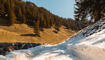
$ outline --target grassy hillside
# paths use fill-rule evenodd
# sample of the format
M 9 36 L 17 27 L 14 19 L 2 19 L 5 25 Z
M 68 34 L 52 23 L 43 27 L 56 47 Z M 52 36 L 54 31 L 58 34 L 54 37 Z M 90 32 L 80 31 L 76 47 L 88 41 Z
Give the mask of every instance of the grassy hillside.
M 43 29 L 45 30 L 40 33 L 40 37 L 35 37 L 33 34 L 33 28 L 31 28 L 25 24 L 15 24 L 11 26 L 5 26 L 7 25 L 3 26 L 5 25 L 0 25 L 0 42 L 2 43 L 6 42 L 7 43 L 17 43 L 15 42 L 24 43 L 37 43 L 46 44 L 44 43 L 51 44 L 56 44 L 62 42 L 71 36 L 75 33 L 75 31 L 69 30 L 64 28 L 66 27 L 63 26 L 61 27 L 59 32 L 57 33 L 54 32 L 55 30 L 53 27 L 48 29 Z M 6 23 L 5 20 L 4 18 L 4 23 Z M 0 20 L 2 20 L 1 17 Z

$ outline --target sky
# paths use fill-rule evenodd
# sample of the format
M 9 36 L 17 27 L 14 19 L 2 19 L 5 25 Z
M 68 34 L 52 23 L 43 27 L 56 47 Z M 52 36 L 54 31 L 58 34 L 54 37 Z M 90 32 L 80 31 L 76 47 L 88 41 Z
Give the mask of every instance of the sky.
M 44 7 L 45 8 L 52 13 L 61 17 L 66 18 L 74 18 L 73 14 L 74 16 L 74 8 L 75 0 L 23 0 L 26 1 L 31 1 L 35 3 L 38 7 Z

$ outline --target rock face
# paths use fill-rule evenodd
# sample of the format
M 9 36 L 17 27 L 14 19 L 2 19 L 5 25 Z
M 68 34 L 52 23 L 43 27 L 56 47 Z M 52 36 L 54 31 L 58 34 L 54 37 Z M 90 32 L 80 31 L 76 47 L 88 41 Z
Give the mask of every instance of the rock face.
M 41 45 L 42 44 L 36 43 L 0 43 L 0 55 L 4 55 L 8 53 L 9 52 L 13 51 L 13 50 L 26 49 L 34 47 Z

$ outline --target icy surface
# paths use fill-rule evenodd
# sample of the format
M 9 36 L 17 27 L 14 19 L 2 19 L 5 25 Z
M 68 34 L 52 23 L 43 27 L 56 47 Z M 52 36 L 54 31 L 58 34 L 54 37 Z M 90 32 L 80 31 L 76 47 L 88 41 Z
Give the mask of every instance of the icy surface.
M 43 45 L 36 47 L 25 50 L 19 50 L 11 52 L 5 56 L 0 56 L 0 60 L 105 60 L 105 56 L 104 58 L 105 54 L 105 21 L 100 21 L 98 22 L 93 25 L 86 28 L 82 30 L 72 37 L 64 42 L 54 46 L 43 46 Z

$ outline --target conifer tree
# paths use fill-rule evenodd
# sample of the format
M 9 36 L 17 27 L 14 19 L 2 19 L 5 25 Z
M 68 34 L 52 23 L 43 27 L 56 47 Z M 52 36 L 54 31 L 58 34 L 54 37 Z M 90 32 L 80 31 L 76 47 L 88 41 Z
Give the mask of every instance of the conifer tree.
M 90 19 L 91 17 L 90 21 L 93 22 L 99 21 L 101 18 L 105 16 L 104 12 L 105 14 L 105 7 L 104 9 L 105 5 L 105 0 L 77 0 L 79 1 L 76 0 L 76 4 L 75 13 L 75 19 L 78 20 L 87 20 L 89 16 Z
M 9 2 L 9 6 L 8 11 L 9 13 L 10 25 L 12 25 L 16 23 L 16 16 L 14 10 L 15 4 L 16 3 L 12 0 L 7 1 Z
M 40 24 L 39 20 L 35 20 L 37 21 L 34 21 L 34 32 L 36 36 L 40 37 L 40 31 L 39 22 Z
M 23 21 L 23 23 L 26 23 L 27 21 L 26 17 L 24 16 L 26 15 L 22 15 Z
M 0 15 L 3 16 L 5 11 L 4 2 L 1 0 L 0 1 Z
M 13 11 L 8 12 L 10 13 L 10 17 L 9 15 L 10 21 L 10 25 L 12 25 L 16 23 L 16 17 Z

